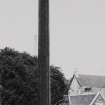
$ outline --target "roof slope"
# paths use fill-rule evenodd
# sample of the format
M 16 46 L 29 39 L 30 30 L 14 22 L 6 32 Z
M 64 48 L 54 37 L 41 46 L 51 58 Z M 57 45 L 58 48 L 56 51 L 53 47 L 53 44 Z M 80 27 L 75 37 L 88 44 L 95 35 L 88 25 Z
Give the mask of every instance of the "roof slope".
M 101 88 L 105 88 L 105 76 L 101 76 L 91 75 L 78 75 L 80 76 L 76 77 L 81 86 L 85 86 L 94 87 Z
M 96 95 L 94 94 L 90 94 L 86 95 L 80 95 L 74 96 L 70 96 L 71 104 L 72 105 L 89 105 L 92 101 Z

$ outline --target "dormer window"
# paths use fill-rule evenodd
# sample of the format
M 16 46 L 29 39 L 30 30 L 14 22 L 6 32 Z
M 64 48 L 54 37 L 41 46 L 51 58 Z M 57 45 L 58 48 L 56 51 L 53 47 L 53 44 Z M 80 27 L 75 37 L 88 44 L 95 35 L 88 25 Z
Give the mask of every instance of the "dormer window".
M 87 92 L 91 91 L 91 88 L 89 87 L 87 87 L 83 89 L 85 90 L 83 91 Z

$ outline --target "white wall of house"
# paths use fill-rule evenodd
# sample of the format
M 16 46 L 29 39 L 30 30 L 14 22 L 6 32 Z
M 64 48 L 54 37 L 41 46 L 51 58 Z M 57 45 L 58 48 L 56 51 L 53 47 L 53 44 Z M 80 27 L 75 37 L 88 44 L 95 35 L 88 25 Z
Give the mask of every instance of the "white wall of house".
M 70 93 L 74 92 L 73 93 L 75 94 L 79 92 L 80 88 L 80 86 L 76 78 L 74 76 L 74 78 L 71 84 L 70 89 Z
M 105 101 L 103 97 L 104 96 L 102 96 L 99 94 L 96 99 L 93 103 L 92 105 L 105 105 Z

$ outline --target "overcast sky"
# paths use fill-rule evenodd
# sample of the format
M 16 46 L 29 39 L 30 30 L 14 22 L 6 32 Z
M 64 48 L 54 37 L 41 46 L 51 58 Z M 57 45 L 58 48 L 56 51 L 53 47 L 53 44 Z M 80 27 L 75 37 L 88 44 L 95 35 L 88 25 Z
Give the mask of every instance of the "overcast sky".
M 97 74 L 101 75 L 105 74 L 105 0 L 50 0 L 50 53 L 50 63 L 57 66 L 60 66 L 65 74 L 68 78 L 73 72 L 73 71 L 77 70 L 81 73 Z M 33 55 L 37 55 L 37 50 L 38 26 L 38 15 L 37 17 L 38 11 L 38 0 L 0 0 L 0 48 L 5 48 L 3 47 L 8 46 L 17 50 L 21 51 L 25 51 Z

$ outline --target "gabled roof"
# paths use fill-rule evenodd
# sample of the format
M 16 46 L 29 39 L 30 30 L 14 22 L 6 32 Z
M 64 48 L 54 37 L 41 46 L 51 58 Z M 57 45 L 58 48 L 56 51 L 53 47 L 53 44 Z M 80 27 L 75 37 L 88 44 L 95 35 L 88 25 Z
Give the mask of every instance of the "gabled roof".
M 105 76 L 101 76 L 91 75 L 84 75 L 80 74 L 77 76 L 74 74 L 78 82 L 80 85 L 81 86 L 95 87 L 98 88 L 105 88 Z M 70 86 L 72 81 L 70 81 L 69 87 Z M 72 80 L 73 80 L 74 76 L 73 76 Z
M 81 86 L 85 86 L 94 87 L 101 88 L 105 88 L 105 76 L 101 76 L 91 75 L 79 75 L 77 78 L 77 79 Z
M 97 94 L 89 94 L 85 95 L 82 95 L 70 96 L 71 105 L 90 105 L 90 104 L 96 95 Z
M 101 91 L 99 91 L 96 95 L 92 101 L 90 105 L 94 105 L 94 102 L 103 102 L 104 104 L 105 105 L 105 100 L 101 93 Z

